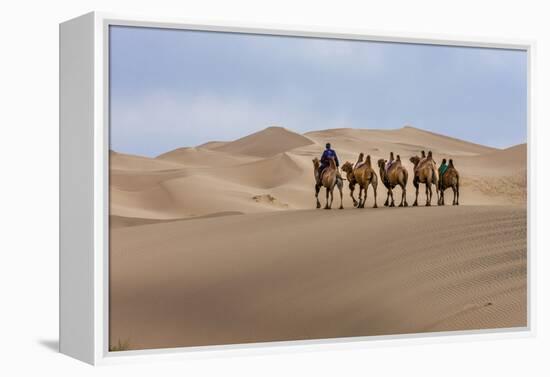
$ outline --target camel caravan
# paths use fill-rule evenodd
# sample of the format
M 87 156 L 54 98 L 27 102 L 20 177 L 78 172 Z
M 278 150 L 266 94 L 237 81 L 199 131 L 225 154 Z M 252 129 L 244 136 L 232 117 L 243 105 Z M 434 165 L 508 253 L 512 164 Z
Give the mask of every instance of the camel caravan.
M 354 164 L 347 160 L 342 166 L 342 170 L 345 174 L 345 179 L 340 175 L 338 158 L 328 143 L 321 159 L 313 158 L 314 169 L 316 206 L 320 209 L 319 193 L 324 186 L 326 193 L 325 209 L 332 209 L 335 187 L 340 193 L 340 205 L 339 209 L 343 209 L 343 181 L 347 180 L 349 184 L 350 196 L 355 208 L 364 208 L 367 197 L 368 187 L 372 187 L 374 195 L 374 203 L 373 208 L 377 208 L 377 190 L 379 177 L 387 192 L 386 200 L 384 206 L 395 207 L 393 190 L 398 186 L 402 192 L 398 207 L 407 207 L 406 188 L 409 175 L 398 154 L 395 158 L 392 151 L 388 160 L 382 159 L 377 160 L 378 176 L 373 167 L 370 154 L 365 157 L 364 153 L 360 153 L 357 160 Z M 459 174 L 455 167 L 452 159 L 443 159 L 438 168 L 430 150 L 427 155 L 423 150 L 420 156 L 413 156 L 408 160 L 413 164 L 412 181 L 415 191 L 415 200 L 412 206 L 418 206 L 418 199 L 420 184 L 425 184 L 426 206 L 431 206 L 434 188 L 436 193 L 438 205 L 445 205 L 444 194 L 447 189 L 451 188 L 453 192 L 453 200 L 452 205 L 459 205 Z M 357 185 L 359 188 L 358 197 L 353 196 Z

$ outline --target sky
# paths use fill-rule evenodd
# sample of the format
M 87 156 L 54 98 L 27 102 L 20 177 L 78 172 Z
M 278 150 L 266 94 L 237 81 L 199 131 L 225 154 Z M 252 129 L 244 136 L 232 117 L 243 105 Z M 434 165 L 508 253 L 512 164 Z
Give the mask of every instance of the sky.
M 379 42 L 277 36 L 134 27 L 110 26 L 110 149 L 120 152 L 153 157 L 179 147 L 199 145 L 207 141 L 233 140 L 272 126 L 281 126 L 299 133 L 332 128 L 396 129 L 407 125 L 485 145 L 502 148 L 526 142 L 527 124 L 527 55 L 525 51 Z

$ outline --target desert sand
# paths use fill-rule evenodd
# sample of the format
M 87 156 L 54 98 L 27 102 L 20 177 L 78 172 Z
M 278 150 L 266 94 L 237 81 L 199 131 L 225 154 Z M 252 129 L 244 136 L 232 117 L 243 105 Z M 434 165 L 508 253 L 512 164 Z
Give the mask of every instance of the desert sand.
M 110 152 L 110 344 L 127 343 L 129 349 L 135 349 L 443 331 L 516 327 L 527 325 L 526 284 L 527 242 L 526 238 L 527 150 L 524 144 L 500 150 L 409 127 L 394 130 L 336 129 L 298 134 L 280 127 L 271 127 L 231 142 L 214 141 L 195 147 L 184 147 L 153 158 Z M 369 189 L 366 209 L 353 208 L 346 182 L 344 186 L 344 210 L 338 210 L 338 197 L 331 211 L 315 210 L 312 158 L 321 154 L 326 142 L 331 142 L 341 161 L 356 161 L 359 151 L 371 155 L 373 161 L 388 157 L 390 151 L 399 154 L 410 174 L 406 197 L 411 204 L 414 200 L 410 156 L 432 149 L 436 161 L 452 158 L 461 176 L 460 206 L 426 207 L 423 185 L 418 199 L 421 207 L 372 209 L 374 193 Z M 382 206 L 387 194 L 380 182 L 378 189 L 378 206 Z M 446 203 L 452 203 L 452 191 L 446 192 Z M 400 188 L 393 195 L 400 197 Z

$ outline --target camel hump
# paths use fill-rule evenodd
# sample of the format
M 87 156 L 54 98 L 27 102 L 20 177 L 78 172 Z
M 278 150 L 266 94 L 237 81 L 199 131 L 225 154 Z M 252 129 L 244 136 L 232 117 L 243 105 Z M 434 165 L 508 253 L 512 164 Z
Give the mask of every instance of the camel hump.
M 432 151 L 428 151 L 428 158 L 430 158 L 431 160 L 432 156 Z
M 401 160 L 399 153 L 396 157 L 396 160 L 400 162 Z
M 371 165 L 371 156 L 369 155 L 367 155 L 366 159 L 366 163 L 369 165 Z
M 449 167 L 453 167 L 454 169 L 453 159 L 449 159 L 448 165 Z
M 354 168 L 356 168 L 362 164 L 363 162 L 364 157 L 364 153 L 362 151 L 359 155 L 357 160 L 354 166 Z

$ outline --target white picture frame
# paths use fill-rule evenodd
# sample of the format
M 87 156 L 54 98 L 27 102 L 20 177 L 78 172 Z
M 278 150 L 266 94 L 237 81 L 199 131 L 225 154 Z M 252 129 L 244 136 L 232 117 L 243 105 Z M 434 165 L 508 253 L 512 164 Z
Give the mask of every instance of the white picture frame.
M 535 215 L 533 201 L 536 196 L 533 172 L 535 129 L 533 122 L 533 55 L 536 47 L 534 41 L 478 38 L 467 38 L 409 33 L 367 32 L 363 30 L 335 29 L 229 23 L 199 23 L 167 18 L 145 17 L 93 12 L 60 24 L 60 352 L 91 364 L 104 364 L 130 361 L 243 354 L 260 354 L 268 352 L 293 352 L 297 350 L 319 350 L 429 342 L 456 341 L 533 336 L 535 332 L 534 304 L 534 265 L 536 257 L 532 244 Z M 108 60 L 109 45 L 108 30 L 110 25 L 119 25 L 262 34 L 444 45 L 514 49 L 527 51 L 528 64 L 528 201 L 527 205 L 528 231 L 528 325 L 523 328 L 365 337 L 221 346 L 209 346 L 135 351 L 109 352 L 108 345 L 108 238 L 109 169 L 108 94 L 109 83 Z

